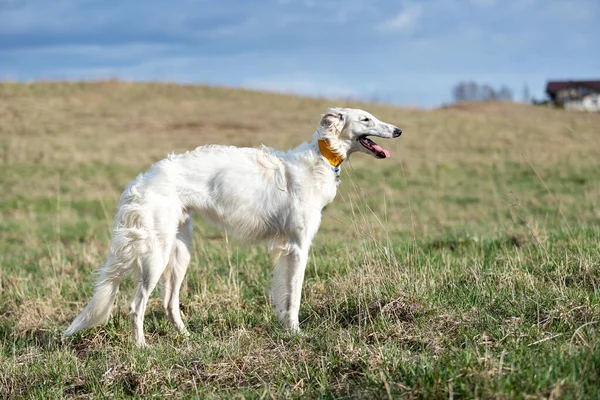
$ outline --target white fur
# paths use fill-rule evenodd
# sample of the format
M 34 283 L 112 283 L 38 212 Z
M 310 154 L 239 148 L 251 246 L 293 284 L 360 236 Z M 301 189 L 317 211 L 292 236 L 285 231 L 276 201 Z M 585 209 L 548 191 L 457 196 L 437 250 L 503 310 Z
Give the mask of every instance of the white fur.
M 298 315 L 305 267 L 311 242 L 319 227 L 323 207 L 332 201 L 336 194 L 338 179 L 330 164 L 320 153 L 317 139 L 327 139 L 334 150 L 345 158 L 359 150 L 372 154 L 357 142 L 358 136 L 367 135 L 389 138 L 398 136 L 400 131 L 392 125 L 384 123 L 362 110 L 334 108 L 322 117 L 311 144 L 305 143 L 285 153 L 266 147 L 256 149 L 214 145 L 200 147 L 180 155 L 172 155 L 158 162 L 128 185 L 121 197 L 114 223 L 114 232 L 107 261 L 98 268 L 93 297 L 87 306 L 66 331 L 66 335 L 107 322 L 120 282 L 126 275 L 133 273 L 137 284 L 131 305 L 134 341 L 137 346 L 144 346 L 143 320 L 148 298 L 162 276 L 164 283 L 164 306 L 168 317 L 178 331 L 187 333 L 179 312 L 179 291 L 191 256 L 192 246 L 192 212 L 197 213 L 229 234 L 244 241 L 269 243 L 274 251 L 276 261 L 272 290 L 272 296 L 278 318 L 286 328 L 299 330 Z

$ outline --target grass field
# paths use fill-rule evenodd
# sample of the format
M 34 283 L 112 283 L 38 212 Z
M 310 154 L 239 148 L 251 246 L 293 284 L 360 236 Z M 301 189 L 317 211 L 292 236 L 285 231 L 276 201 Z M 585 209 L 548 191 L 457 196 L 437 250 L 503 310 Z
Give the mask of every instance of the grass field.
M 600 398 L 600 116 L 510 104 L 469 104 L 430 111 L 331 101 L 200 86 L 100 82 L 96 83 L 0 83 L 0 397 L 23 397 L 190 396 L 227 398 L 338 397 L 367 398 Z M 231 243 L 196 219 L 195 254 L 182 292 L 182 308 L 192 337 L 182 338 L 171 329 L 157 296 L 153 296 L 145 324 L 150 349 L 133 349 L 127 304 L 133 288 L 130 280 L 123 285 L 115 313 L 109 324 L 63 340 L 60 333 L 91 297 L 93 271 L 107 253 L 116 201 L 127 182 L 165 155 L 209 143 L 256 146 L 262 143 L 285 150 L 309 139 L 320 116 L 331 105 L 359 106 L 404 129 L 403 138 L 382 144 L 393 152 L 389 160 L 377 160 L 359 153 L 343 168 L 339 196 L 326 210 L 309 259 L 301 309 L 302 335 L 289 335 L 279 327 L 268 299 L 271 265 L 266 249 Z

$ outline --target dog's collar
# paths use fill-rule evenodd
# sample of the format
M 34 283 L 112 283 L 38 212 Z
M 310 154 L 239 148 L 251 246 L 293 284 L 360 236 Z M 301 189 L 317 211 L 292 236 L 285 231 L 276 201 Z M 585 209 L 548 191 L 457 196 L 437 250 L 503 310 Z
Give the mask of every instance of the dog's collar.
M 326 139 L 318 139 L 318 145 L 319 149 L 322 155 L 326 158 L 333 168 L 334 172 L 339 173 L 339 168 L 340 164 L 344 161 L 344 158 L 336 153 L 331 147 L 329 141 Z

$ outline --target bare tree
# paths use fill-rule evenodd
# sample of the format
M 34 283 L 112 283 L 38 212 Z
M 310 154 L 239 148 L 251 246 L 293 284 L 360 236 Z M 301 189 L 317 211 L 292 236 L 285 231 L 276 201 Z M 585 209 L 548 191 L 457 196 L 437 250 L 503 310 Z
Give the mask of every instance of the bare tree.
M 482 101 L 493 101 L 497 99 L 497 94 L 495 90 L 489 85 L 487 84 L 482 84 L 480 88 L 479 100 Z
M 456 102 L 461 102 L 466 101 L 466 83 L 461 81 L 453 87 L 452 91 L 454 100 Z
M 505 85 L 503 85 L 497 90 L 488 84 L 479 84 L 474 81 L 461 81 L 452 87 L 452 94 L 455 102 L 474 101 L 496 101 L 501 100 L 512 101 L 513 97 L 513 93 L 511 89 Z
M 479 95 L 479 88 L 478 84 L 474 81 L 471 81 L 466 84 L 466 100 L 469 101 L 478 101 Z
M 529 104 L 531 101 L 530 91 L 528 86 L 526 83 L 523 88 L 523 103 Z
M 513 93 L 511 89 L 504 85 L 500 87 L 499 94 L 499 100 L 512 101 L 513 99 Z

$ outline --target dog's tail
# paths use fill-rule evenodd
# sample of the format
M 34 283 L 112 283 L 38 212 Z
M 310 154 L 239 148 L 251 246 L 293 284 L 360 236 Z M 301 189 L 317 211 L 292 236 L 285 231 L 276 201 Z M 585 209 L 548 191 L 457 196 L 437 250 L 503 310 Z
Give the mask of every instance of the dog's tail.
M 82 330 L 106 323 L 109 319 L 116 296 L 118 292 L 119 284 L 123 277 L 122 272 L 112 256 L 109 257 L 105 264 L 101 265 L 96 272 L 100 275 L 94 285 L 94 294 L 90 301 L 83 311 L 79 314 L 66 331 L 64 331 L 64 335 L 68 336 Z
M 139 255 L 148 252 L 149 234 L 144 218 L 144 206 L 141 202 L 142 197 L 138 191 L 138 185 L 143 179 L 143 175 L 139 175 L 126 189 L 121 197 L 117 214 L 115 218 L 115 227 L 110 251 L 106 262 L 97 268 L 95 272 L 98 276 L 95 282 L 93 297 L 83 311 L 75 319 L 66 331 L 64 331 L 64 335 L 68 336 L 82 330 L 106 323 L 110 316 L 120 283 L 139 263 Z
M 105 263 L 97 268 L 95 272 L 98 276 L 94 285 L 94 295 L 86 307 L 76 318 L 64 333 L 67 337 L 78 331 L 106 323 L 110 316 L 120 283 L 134 268 L 139 262 L 139 255 L 148 251 L 147 244 L 148 240 L 146 232 L 142 229 L 134 228 L 118 228 L 115 232 L 111 246 L 111 250 Z

